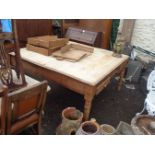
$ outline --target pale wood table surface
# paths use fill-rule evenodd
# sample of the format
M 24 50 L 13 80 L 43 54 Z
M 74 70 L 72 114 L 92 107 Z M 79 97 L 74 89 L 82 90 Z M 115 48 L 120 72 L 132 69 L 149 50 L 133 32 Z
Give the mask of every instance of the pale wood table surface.
M 108 84 L 112 78 L 117 73 L 120 77 L 118 88 L 119 89 L 120 89 L 126 66 L 128 62 L 128 56 L 124 55 L 120 58 L 113 57 L 112 54 L 113 52 L 106 50 L 98 48 L 94 48 L 94 52 L 90 55 L 84 58 L 77 62 L 70 62 L 66 60 L 58 60 L 55 58 L 51 56 L 45 56 L 32 51 L 29 51 L 25 48 L 20 49 L 24 69 L 25 71 L 30 73 L 36 76 L 38 75 L 47 80 L 56 82 L 61 85 L 62 85 L 67 88 L 83 95 L 84 95 L 85 102 L 84 107 L 84 120 L 88 120 L 91 109 L 92 101 L 95 95 L 96 95 L 104 89 Z

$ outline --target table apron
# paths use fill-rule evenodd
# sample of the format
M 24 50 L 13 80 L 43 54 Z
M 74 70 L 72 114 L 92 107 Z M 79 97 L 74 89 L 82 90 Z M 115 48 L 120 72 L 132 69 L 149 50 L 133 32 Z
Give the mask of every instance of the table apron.
M 63 74 L 59 73 L 55 71 L 50 70 L 37 65 L 29 62 L 22 59 L 23 66 L 24 70 L 24 72 L 29 74 L 35 77 L 37 76 L 45 79 L 49 81 L 53 81 L 67 88 L 80 94 L 85 95 L 86 91 L 88 91 L 88 89 L 94 89 L 95 87 L 79 81 Z M 14 58 L 12 55 L 11 58 L 12 63 L 14 62 Z
M 128 63 L 128 60 L 125 61 L 119 66 L 104 78 L 101 82 L 97 84 L 95 88 L 96 88 L 95 92 L 97 92 L 95 94 L 97 95 L 98 94 L 105 88 L 106 88 L 108 84 L 109 84 L 111 80 L 115 75 L 119 75 L 123 70 L 125 70 L 126 67 Z

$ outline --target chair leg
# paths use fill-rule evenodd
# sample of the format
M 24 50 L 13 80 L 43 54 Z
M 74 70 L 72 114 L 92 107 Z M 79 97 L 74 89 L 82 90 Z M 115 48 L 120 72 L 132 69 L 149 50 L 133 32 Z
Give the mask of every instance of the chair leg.
M 38 135 L 40 135 L 40 130 L 39 123 L 38 123 L 34 125 L 33 124 L 32 130 L 33 134 Z
M 39 123 L 37 125 L 37 131 L 38 135 L 41 135 L 41 121 L 39 121 Z

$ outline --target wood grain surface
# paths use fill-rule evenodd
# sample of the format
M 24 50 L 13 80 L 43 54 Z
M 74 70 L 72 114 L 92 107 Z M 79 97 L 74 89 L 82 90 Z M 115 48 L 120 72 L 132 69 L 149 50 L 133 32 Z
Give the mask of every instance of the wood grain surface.
M 51 56 L 46 56 L 30 51 L 29 51 L 24 48 L 23 47 L 20 51 L 21 53 L 22 59 L 37 65 L 40 66 L 41 66 L 50 70 L 58 72 L 71 77 L 82 82 L 92 85 L 92 86 L 97 84 L 98 83 L 111 72 L 121 64 L 128 59 L 128 56 L 124 55 L 123 54 L 121 58 L 117 58 L 112 56 L 113 53 L 114 52 L 103 49 L 98 48 L 94 48 L 94 52 L 90 55 L 84 58 L 77 62 L 70 62 L 66 60 L 61 61 Z

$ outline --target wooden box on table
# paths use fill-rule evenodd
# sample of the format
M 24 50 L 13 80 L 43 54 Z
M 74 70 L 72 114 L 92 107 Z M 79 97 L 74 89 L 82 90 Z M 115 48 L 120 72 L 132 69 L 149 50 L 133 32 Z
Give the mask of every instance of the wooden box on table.
M 33 51 L 47 56 L 51 55 L 54 51 L 64 46 L 68 43 L 68 39 L 66 38 L 57 38 L 57 36 L 50 36 L 46 35 L 48 36 L 33 37 L 29 38 L 28 39 L 27 49 Z

